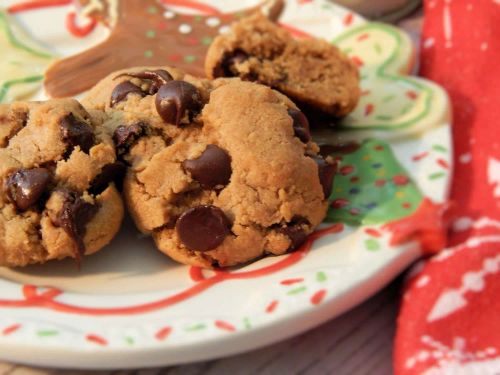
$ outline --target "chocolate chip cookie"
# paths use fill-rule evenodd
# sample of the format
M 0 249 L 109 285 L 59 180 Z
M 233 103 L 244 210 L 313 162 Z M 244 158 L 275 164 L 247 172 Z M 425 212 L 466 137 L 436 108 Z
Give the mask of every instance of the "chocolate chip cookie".
M 119 229 L 124 213 L 122 201 L 113 181 L 125 172 L 123 165 L 117 162 L 112 139 L 96 125 L 89 115 L 77 101 L 70 99 L 43 102 L 20 102 L 0 106 L 0 266 L 20 266 L 68 257 L 79 259 L 84 255 L 94 253 L 110 242 Z
M 357 103 L 360 95 L 358 70 L 354 64 L 335 46 L 323 40 L 313 39 L 295 40 L 287 30 L 281 28 L 262 14 L 257 13 L 232 25 L 231 31 L 215 38 L 207 53 L 204 67 L 209 78 L 226 77 L 239 77 L 244 80 L 257 81 L 276 89 L 287 95 L 301 107 L 323 112 L 337 117 L 344 116 L 353 110 Z
M 194 78 L 172 68 L 135 68 L 112 74 L 96 86 L 83 101 L 88 110 L 103 118 L 104 125 L 113 135 L 119 157 L 128 165 L 124 186 L 124 198 L 137 226 L 142 232 L 151 234 L 160 250 L 179 262 L 204 267 L 237 265 L 270 254 L 281 254 L 298 248 L 324 217 L 336 165 L 317 156 L 318 146 L 311 141 L 307 119 L 288 98 L 268 87 L 234 78 L 211 81 Z

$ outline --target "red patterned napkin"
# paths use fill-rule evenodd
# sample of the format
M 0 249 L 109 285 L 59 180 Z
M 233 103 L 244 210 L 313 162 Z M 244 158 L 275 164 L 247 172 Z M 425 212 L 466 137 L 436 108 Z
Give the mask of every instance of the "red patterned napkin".
M 425 262 L 410 280 L 403 298 L 395 344 L 395 374 L 500 374 L 500 0 L 426 0 L 421 59 L 421 74 L 443 85 L 449 92 L 453 106 L 453 129 L 455 153 L 455 168 L 451 194 L 453 218 L 448 249 Z

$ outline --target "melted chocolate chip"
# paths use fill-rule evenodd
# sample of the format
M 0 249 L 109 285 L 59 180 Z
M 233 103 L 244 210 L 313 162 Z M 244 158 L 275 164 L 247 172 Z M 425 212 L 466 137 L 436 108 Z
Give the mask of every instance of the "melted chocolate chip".
M 90 125 L 77 118 L 71 113 L 68 114 L 60 120 L 60 126 L 62 134 L 62 139 L 69 147 L 65 156 L 69 156 L 74 147 L 79 146 L 83 152 L 88 153 L 90 149 L 94 144 L 95 140 L 93 129 Z
M 64 190 L 62 193 L 64 198 L 64 202 L 62 208 L 58 214 L 56 223 L 55 224 L 63 228 L 66 233 L 72 238 L 76 246 L 75 256 L 79 261 L 85 253 L 85 246 L 83 240 L 86 229 L 86 225 L 94 216 L 98 212 L 98 207 L 83 200 L 79 193 L 72 191 Z
M 35 168 L 31 169 L 20 169 L 9 176 L 6 181 L 7 194 L 19 210 L 26 210 L 36 203 L 38 200 L 44 193 L 50 180 L 50 175 L 48 170 L 44 168 Z
M 125 81 L 118 84 L 113 90 L 111 95 L 110 106 L 112 107 L 118 103 L 126 99 L 129 94 L 136 94 L 142 97 L 146 95 L 141 89 L 141 88 L 129 81 Z
M 310 141 L 311 137 L 309 125 L 307 118 L 302 111 L 291 108 L 287 110 L 289 115 L 293 120 L 293 127 L 295 135 L 303 142 L 306 143 Z
M 214 78 L 221 77 L 234 77 L 238 75 L 238 73 L 235 68 L 235 65 L 242 63 L 248 59 L 249 55 L 245 52 L 239 49 L 225 54 L 220 63 L 215 67 L 213 72 Z
M 205 150 L 197 159 L 185 160 L 182 164 L 183 168 L 191 174 L 192 178 L 200 183 L 202 187 L 210 189 L 215 188 L 221 188 L 228 184 L 232 173 L 230 156 L 228 155 L 226 151 L 214 145 L 208 145 Z
M 164 85 L 161 86 L 157 94 L 155 102 L 157 111 L 160 116 L 165 122 L 178 126 L 182 123 L 189 123 L 200 110 L 202 105 L 199 90 L 193 85 L 184 81 L 173 80 Z
M 355 152 L 360 148 L 360 144 L 356 142 L 347 142 L 349 143 L 344 143 L 333 145 L 328 144 L 320 145 L 320 154 L 325 157 L 332 154 L 347 154 Z
M 183 213 L 178 219 L 176 223 L 176 231 L 182 243 L 189 249 L 195 251 L 209 251 L 219 246 L 230 232 L 230 223 L 222 210 L 214 206 L 208 205 L 201 205 L 190 209 Z
M 307 238 L 307 234 L 305 228 L 304 230 L 304 225 L 309 225 L 309 221 L 301 217 L 293 218 L 292 222 L 288 223 L 286 226 L 277 228 L 277 232 L 278 232 L 283 234 L 290 238 L 291 242 L 290 247 L 286 250 L 291 251 L 295 250 L 301 246 Z
M 131 146 L 142 136 L 146 134 L 147 125 L 141 122 L 140 122 L 130 125 L 121 125 L 116 128 L 113 134 L 113 140 L 116 146 L 118 155 L 122 155 L 128 152 Z
M 168 82 L 173 80 L 173 78 L 167 70 L 157 69 L 159 70 L 145 71 L 137 73 L 125 73 L 118 76 L 117 78 L 124 75 L 136 78 L 149 80 L 153 81 L 152 82 L 147 94 L 151 95 L 156 94 L 160 87 Z
M 103 167 L 100 174 L 94 178 L 91 184 L 89 191 L 92 194 L 96 195 L 102 193 L 108 186 L 113 181 L 120 191 L 122 187 L 123 178 L 126 172 L 126 168 L 124 164 L 120 162 L 116 162 L 114 163 L 108 164 Z
M 315 156 L 317 157 L 313 157 L 318 166 L 318 173 L 320 182 L 323 188 L 324 195 L 325 199 L 328 199 L 331 193 L 333 183 L 333 179 L 337 169 L 337 164 L 326 160 L 320 156 Z

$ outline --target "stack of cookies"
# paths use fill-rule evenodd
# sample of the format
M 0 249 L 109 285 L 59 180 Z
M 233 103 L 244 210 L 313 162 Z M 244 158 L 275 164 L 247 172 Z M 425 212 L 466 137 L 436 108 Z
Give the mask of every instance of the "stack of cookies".
M 113 73 L 91 89 L 80 104 L 72 99 L 53 100 L 42 103 L 16 103 L 0 106 L 0 266 L 20 266 L 68 257 L 79 259 L 104 247 L 118 232 L 124 213 L 122 198 L 138 229 L 154 238 L 158 249 L 178 262 L 204 267 L 225 267 L 244 263 L 268 254 L 280 255 L 298 248 L 325 216 L 336 167 L 333 161 L 318 156 L 318 147 L 311 138 L 308 120 L 296 104 L 335 116 L 343 116 L 353 109 L 359 96 L 358 75 L 355 67 L 332 45 L 318 40 L 297 41 L 264 17 L 258 14 L 236 24 L 231 32 L 215 40 L 206 58 L 207 79 L 196 78 L 170 67 L 139 67 Z

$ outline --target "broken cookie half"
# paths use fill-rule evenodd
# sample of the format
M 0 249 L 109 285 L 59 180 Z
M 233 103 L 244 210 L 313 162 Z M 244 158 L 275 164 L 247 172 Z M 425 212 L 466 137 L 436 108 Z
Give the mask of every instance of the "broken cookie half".
M 353 110 L 357 103 L 360 95 L 358 70 L 348 57 L 335 46 L 322 39 L 309 39 L 297 40 L 288 32 L 260 13 L 256 13 L 234 24 L 229 32 L 217 37 L 208 50 L 205 62 L 205 70 L 208 78 L 229 77 L 239 77 L 244 80 L 262 83 L 284 93 L 303 109 L 319 111 L 332 116 L 339 117 L 345 116 Z

